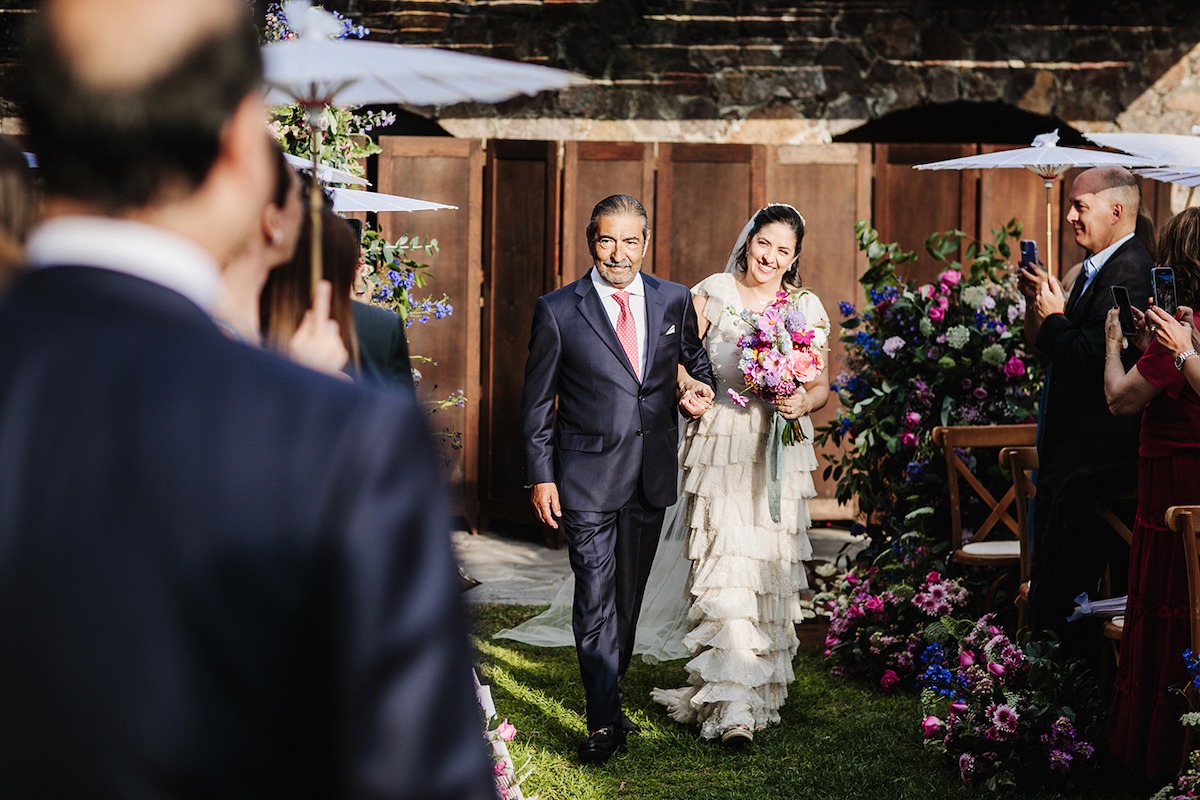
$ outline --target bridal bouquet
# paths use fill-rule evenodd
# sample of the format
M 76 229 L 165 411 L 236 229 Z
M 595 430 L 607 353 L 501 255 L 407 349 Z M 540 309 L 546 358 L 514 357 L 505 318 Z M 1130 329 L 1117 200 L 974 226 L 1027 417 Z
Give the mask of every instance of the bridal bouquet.
M 737 345 L 741 348 L 739 367 L 745 378 L 746 388 L 770 404 L 790 396 L 820 375 L 825 366 L 824 356 L 814 342 L 816 332 L 798 306 L 794 294 L 779 290 L 775 300 L 760 313 L 734 312 L 751 327 L 751 332 L 741 337 Z M 783 445 L 791 445 L 805 438 L 798 419 L 784 423 L 782 439 Z M 729 394 L 735 403 L 744 408 L 749 399 L 730 388 Z

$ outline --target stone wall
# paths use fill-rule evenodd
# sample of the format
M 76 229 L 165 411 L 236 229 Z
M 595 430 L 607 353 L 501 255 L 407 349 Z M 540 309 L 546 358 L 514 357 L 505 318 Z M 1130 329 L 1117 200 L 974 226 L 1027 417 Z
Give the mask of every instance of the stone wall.
M 594 80 L 589 87 L 491 106 L 468 105 L 419 111 L 456 135 L 515 138 L 671 141 L 821 142 L 898 110 L 959 101 L 996 102 L 1063 120 L 1079 128 L 1188 132 L 1200 116 L 1200 14 L 1188 0 L 1141 4 L 1068 0 L 980 4 L 966 2 L 838 0 L 806 3 L 687 0 L 329 0 L 326 5 L 371 28 L 371 39 L 442 47 L 572 69 Z M 0 117 L 12 116 L 20 33 L 35 0 L 5 0 L 0 12 Z

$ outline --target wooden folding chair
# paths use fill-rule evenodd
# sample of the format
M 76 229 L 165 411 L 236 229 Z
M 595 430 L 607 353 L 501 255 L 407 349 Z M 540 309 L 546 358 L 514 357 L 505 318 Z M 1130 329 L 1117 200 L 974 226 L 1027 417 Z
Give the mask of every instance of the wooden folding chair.
M 1019 571 L 1019 589 L 1015 603 L 1018 610 L 1018 631 L 1029 625 L 1029 592 L 1031 573 L 1031 553 L 1029 527 L 1029 502 L 1037 493 L 1032 473 L 1038 469 L 1038 455 L 1036 446 L 1006 447 L 1000 451 L 1000 461 L 1011 473 L 1018 526 L 1018 540 L 1020 544 Z
M 1095 505 L 1095 510 L 1116 533 L 1123 539 L 1127 546 L 1132 544 L 1132 530 L 1111 509 L 1108 504 L 1100 502 Z M 1115 664 L 1119 664 L 1120 644 L 1123 634 L 1124 615 L 1106 620 L 1102 627 L 1102 636 L 1111 642 Z M 1104 583 L 1106 595 L 1112 597 L 1112 588 L 1111 567 L 1106 570 Z M 1132 500 L 1136 501 L 1136 493 L 1114 498 L 1118 502 Z
M 1032 446 L 1036 444 L 1036 424 L 964 426 L 937 426 L 932 433 L 934 443 L 942 448 L 946 462 L 951 515 L 952 559 L 966 567 L 999 569 L 1003 572 L 990 586 L 985 599 L 985 610 L 991 610 L 998 589 L 1014 570 L 1019 570 L 1021 561 L 1020 525 L 1008 511 L 1015 501 L 1015 488 L 1010 486 L 998 501 L 967 466 L 957 451 L 972 448 L 995 448 Z M 969 543 L 963 544 L 962 515 L 963 502 L 960 481 L 964 483 L 989 509 L 988 515 L 975 531 Z M 993 532 L 1007 528 L 1014 538 L 991 538 Z
M 1190 645 L 1193 652 L 1200 653 L 1200 531 L 1196 528 L 1200 520 L 1200 505 L 1171 506 L 1166 513 L 1166 525 L 1173 531 L 1182 534 L 1188 592 L 1188 599 L 1190 634 Z M 1185 726 L 1184 756 L 1193 749 L 1193 728 Z M 1193 707 L 1197 692 L 1190 682 L 1186 690 Z

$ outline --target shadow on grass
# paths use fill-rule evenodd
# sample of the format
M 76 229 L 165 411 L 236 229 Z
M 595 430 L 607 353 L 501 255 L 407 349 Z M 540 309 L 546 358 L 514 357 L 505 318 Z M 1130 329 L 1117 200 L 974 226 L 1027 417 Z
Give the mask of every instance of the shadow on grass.
M 584 768 L 576 762 L 576 747 L 585 735 L 584 702 L 574 648 L 541 648 L 489 637 L 498 629 L 515 625 L 538 611 L 525 606 L 472 606 L 481 681 L 491 684 L 498 713 L 515 724 L 519 734 L 509 747 L 519 768 L 528 761 L 533 770 L 522 786 L 525 793 L 546 800 L 600 800 L 610 798 L 644 798 L 648 800 L 713 800 L 729 798 L 764 800 L 837 800 L 855 798 L 946 799 L 982 797 L 985 792 L 962 785 L 955 770 L 924 749 L 920 733 L 920 708 L 916 695 L 889 694 L 870 686 L 830 676 L 818 652 L 802 651 L 795 661 L 796 676 L 779 725 L 756 733 L 753 746 L 745 751 L 728 751 L 716 744 L 700 741 L 694 730 L 671 721 L 648 694 L 653 687 L 677 687 L 687 681 L 682 661 L 655 664 L 633 663 L 623 685 L 626 711 L 643 730 L 629 739 L 629 751 L 601 766 Z M 1096 779 L 1089 788 L 1075 794 L 1012 795 L 1042 800 L 1079 797 L 1124 800 L 1147 795 L 1113 793 Z

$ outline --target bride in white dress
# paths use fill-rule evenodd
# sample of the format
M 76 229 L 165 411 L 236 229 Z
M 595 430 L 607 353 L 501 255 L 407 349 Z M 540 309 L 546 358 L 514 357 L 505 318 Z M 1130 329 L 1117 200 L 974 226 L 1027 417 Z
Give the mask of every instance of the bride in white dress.
M 781 289 L 793 294 L 820 349 L 826 347 L 829 319 L 817 296 L 799 285 L 798 262 L 804 231 L 804 220 L 792 206 L 771 204 L 754 215 L 735 247 L 733 271 L 709 276 L 692 290 L 700 325 L 718 383 L 716 405 L 689 429 L 682 456 L 683 495 L 690 504 L 686 552 L 691 561 L 689 631 L 683 642 L 692 659 L 687 663 L 688 685 L 679 689 L 655 689 L 651 694 L 679 722 L 699 724 L 701 737 L 733 745 L 749 743 L 755 730 L 777 722 L 793 675 L 792 664 L 798 645 L 794 624 L 800 621 L 799 591 L 807 586 L 803 561 L 811 559 L 807 500 L 815 495 L 812 472 L 817 466 L 809 413 L 823 407 L 830 396 L 827 370 L 796 393 L 772 406 L 745 390 L 738 339 L 751 331 L 739 314 L 761 312 Z M 782 449 L 783 466 L 777 523 L 769 508 L 766 464 L 772 417 L 777 413 L 786 420 L 799 419 L 805 439 Z M 728 391 L 749 399 L 743 408 Z
M 701 736 L 734 745 L 749 742 L 753 731 L 777 721 L 793 675 L 791 666 L 798 644 L 793 625 L 801 620 L 798 592 L 807 586 L 802 561 L 810 559 L 808 499 L 816 495 L 811 475 L 817 464 L 808 414 L 824 406 L 830 396 L 827 371 L 774 409 L 745 389 L 737 342 L 750 328 L 737 316 L 742 310 L 758 313 L 783 289 L 795 293 L 818 348 L 826 347 L 829 319 L 816 295 L 799 287 L 798 262 L 804 231 L 804 220 L 792 206 L 774 203 L 760 210 L 743 228 L 727 261 L 726 272 L 708 277 L 692 290 L 701 329 L 718 382 L 715 406 L 698 421 L 689 424 L 681 443 L 681 501 L 668 511 L 644 600 L 634 650 L 648 660 L 669 660 L 690 656 L 687 687 L 651 693 L 678 722 L 699 723 Z M 548 611 L 497 636 L 544 646 L 573 645 L 570 620 L 573 586 L 569 578 Z M 782 449 L 783 469 L 779 523 L 773 521 L 768 501 L 766 459 L 771 416 L 777 412 L 787 419 L 799 419 L 805 440 Z M 732 389 L 750 401 L 741 408 L 725 390 Z

